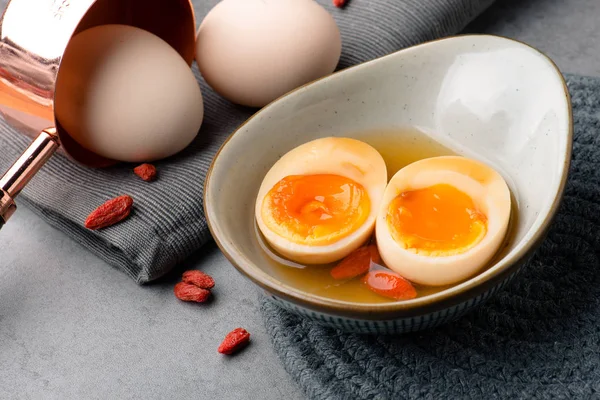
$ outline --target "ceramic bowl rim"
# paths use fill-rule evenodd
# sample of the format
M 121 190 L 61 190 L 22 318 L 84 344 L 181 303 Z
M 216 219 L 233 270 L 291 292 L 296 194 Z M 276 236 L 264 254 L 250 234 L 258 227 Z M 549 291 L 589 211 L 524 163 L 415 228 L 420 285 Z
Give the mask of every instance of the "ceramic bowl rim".
M 458 34 L 413 45 L 374 59 L 357 64 L 305 84 L 277 98 L 256 112 L 234 130 L 220 147 L 212 161 L 205 180 L 203 198 L 206 221 L 212 236 L 220 250 L 228 260 L 240 273 L 267 292 L 309 309 L 324 311 L 333 314 L 351 314 L 372 319 L 377 314 L 418 313 L 421 308 L 431 308 L 461 296 L 517 269 L 533 253 L 543 240 L 558 211 L 564 197 L 564 193 L 570 169 L 573 138 L 573 116 L 571 100 L 565 78 L 554 61 L 543 52 L 528 44 L 518 40 L 498 35 L 482 34 Z M 489 269 L 459 284 L 433 294 L 406 301 L 383 303 L 359 303 L 336 300 L 312 294 L 293 287 L 282 282 L 273 277 L 248 260 L 241 252 L 230 249 L 222 242 L 220 230 L 211 220 L 208 196 L 214 167 L 219 157 L 232 138 L 239 134 L 248 123 L 256 118 L 275 103 L 317 82 L 326 80 L 335 75 L 354 69 L 364 68 L 383 59 L 388 58 L 405 51 L 428 44 L 466 37 L 486 37 L 507 40 L 528 48 L 550 63 L 562 83 L 567 105 L 568 120 L 567 145 L 565 149 L 565 159 L 558 189 L 553 199 L 552 205 L 538 228 L 522 247 L 514 254 L 501 258 L 493 269 Z

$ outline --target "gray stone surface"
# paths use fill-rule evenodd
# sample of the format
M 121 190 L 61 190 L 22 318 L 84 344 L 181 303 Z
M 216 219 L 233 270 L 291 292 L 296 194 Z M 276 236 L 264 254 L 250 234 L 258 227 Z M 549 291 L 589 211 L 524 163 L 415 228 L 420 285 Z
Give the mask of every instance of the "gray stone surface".
M 600 1 L 596 0 L 499 0 L 492 7 L 469 26 L 466 31 L 496 34 L 513 38 L 523 41 L 537 48 L 551 57 L 564 72 L 595 76 L 600 76 L 600 29 L 598 29 L 600 18 Z
M 282 368 L 271 347 L 258 310 L 257 291 L 227 263 L 213 245 L 208 245 L 203 252 L 187 261 L 181 268 L 198 266 L 215 277 L 217 283 L 212 303 L 203 305 L 181 303 L 172 294 L 175 276 L 160 284 L 140 287 L 122 273 L 108 266 L 61 233 L 48 226 L 29 210 L 22 208 L 0 232 L 3 247 L 0 274 L 0 399 L 172 399 L 187 398 L 210 399 L 242 399 L 250 396 L 259 399 L 300 399 L 301 395 Z M 225 333 L 238 326 L 243 326 L 252 333 L 252 345 L 233 358 L 221 356 L 216 350 Z
M 122 273 L 103 263 L 61 233 L 51 228 L 23 207 L 0 232 L 3 247 L 0 264 L 0 398 L 86 399 L 129 398 L 160 399 L 196 398 L 201 399 L 301 399 L 300 391 L 283 370 L 271 348 L 258 310 L 257 295 L 251 284 L 240 276 L 213 245 L 208 245 L 183 265 L 181 269 L 198 267 L 214 275 L 218 283 L 212 304 L 198 306 L 180 303 L 171 295 L 176 276 L 160 284 L 140 287 Z M 469 31 L 495 33 L 519 39 L 534 45 L 552 57 L 565 72 L 600 75 L 600 31 L 593 29 L 600 16 L 600 0 L 512 0 L 500 2 L 469 27 Z M 241 325 L 252 332 L 253 345 L 233 358 L 221 357 L 215 350 L 226 331 Z

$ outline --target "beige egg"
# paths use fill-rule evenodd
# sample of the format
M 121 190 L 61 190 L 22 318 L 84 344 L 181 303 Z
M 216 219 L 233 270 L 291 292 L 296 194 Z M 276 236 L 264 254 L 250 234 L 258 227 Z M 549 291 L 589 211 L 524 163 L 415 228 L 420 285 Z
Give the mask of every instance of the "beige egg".
M 190 67 L 176 51 L 158 36 L 144 30 L 124 25 L 103 25 L 86 30 L 76 35 L 69 44 L 63 59 L 57 81 L 55 108 L 57 119 L 70 136 L 83 147 L 99 155 L 119 161 L 134 162 L 152 161 L 170 156 L 184 149 L 197 135 L 203 120 L 204 109 L 201 91 Z
M 511 198 L 509 188 L 501 175 L 489 166 L 481 162 L 458 156 L 445 156 L 425 159 L 411 164 L 397 172 L 387 185 L 376 222 L 376 238 L 379 251 L 386 266 L 413 282 L 433 286 L 453 284 L 470 277 L 486 265 L 499 249 L 507 232 L 511 210 Z
M 261 107 L 289 91 L 311 81 L 329 74 L 335 70 L 341 54 L 341 39 L 339 30 L 333 18 L 326 10 L 313 0 L 223 0 L 213 8 L 202 22 L 197 35 L 196 58 L 201 74 L 209 85 L 219 94 L 235 103 L 253 107 Z
M 371 146 L 361 141 L 348 138 L 328 137 L 314 140 L 299 146 L 287 153 L 276 162 L 265 176 L 257 196 L 255 212 L 258 227 L 269 244 L 282 255 L 293 261 L 307 264 L 328 263 L 341 259 L 365 243 L 373 233 L 376 218 L 387 181 L 387 169 L 382 156 Z

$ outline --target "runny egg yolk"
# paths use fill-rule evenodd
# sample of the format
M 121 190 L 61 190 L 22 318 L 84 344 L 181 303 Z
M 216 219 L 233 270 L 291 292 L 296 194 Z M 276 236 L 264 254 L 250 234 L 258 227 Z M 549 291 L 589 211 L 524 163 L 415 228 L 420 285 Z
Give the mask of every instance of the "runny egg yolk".
M 277 182 L 264 198 L 261 209 L 264 223 L 273 231 L 280 236 L 298 244 L 319 246 L 333 243 L 347 236 L 358 229 L 365 222 L 369 215 L 371 206 L 368 194 L 362 185 L 346 177 L 330 174 L 317 174 L 315 175 L 298 175 L 288 176 Z
M 387 217 L 387 223 L 394 240 L 407 248 L 416 250 L 420 254 L 435 256 L 445 256 L 463 253 L 474 246 L 482 240 L 486 233 L 487 227 L 487 217 L 478 210 L 471 197 L 453 186 L 446 184 L 437 184 L 432 186 L 416 190 L 404 191 L 394 198 L 389 205 Z

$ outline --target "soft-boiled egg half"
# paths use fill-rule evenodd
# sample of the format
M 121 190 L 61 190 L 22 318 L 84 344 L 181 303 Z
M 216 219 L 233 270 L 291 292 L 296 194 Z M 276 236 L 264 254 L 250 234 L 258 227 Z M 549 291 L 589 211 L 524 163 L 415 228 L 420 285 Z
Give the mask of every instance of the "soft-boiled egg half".
M 387 267 L 416 283 L 433 286 L 453 284 L 470 277 L 490 261 L 502 244 L 508 228 L 511 210 L 511 198 L 509 188 L 501 175 L 490 167 L 478 161 L 456 156 L 444 156 L 420 160 L 405 167 L 396 173 L 387 185 L 376 223 L 376 238 L 380 255 Z
M 303 144 L 288 152 L 276 162 L 265 176 L 258 193 L 255 210 L 257 224 L 267 242 L 282 255 L 296 262 L 307 264 L 321 264 L 336 261 L 344 257 L 365 243 L 372 235 L 387 181 L 387 171 L 385 162 L 379 152 L 364 142 L 350 138 L 326 137 Z

